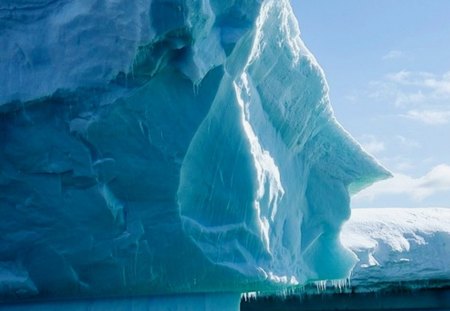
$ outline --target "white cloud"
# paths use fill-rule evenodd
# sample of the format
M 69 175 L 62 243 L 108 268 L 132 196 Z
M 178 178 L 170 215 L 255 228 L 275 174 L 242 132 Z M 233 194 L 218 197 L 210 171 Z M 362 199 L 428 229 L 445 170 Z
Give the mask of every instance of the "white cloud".
M 443 111 L 421 110 L 409 110 L 404 116 L 408 118 L 432 125 L 438 125 L 450 123 L 450 110 L 448 111 Z
M 430 92 L 434 95 L 439 96 L 450 96 L 450 71 L 440 75 L 435 74 L 427 72 L 419 72 L 402 71 L 395 73 L 391 73 L 386 76 L 386 80 L 398 85 L 417 88 L 415 89 L 420 89 L 424 92 Z
M 407 138 L 401 135 L 396 135 L 395 137 L 396 141 L 397 141 L 404 146 L 408 148 L 419 148 L 421 147 L 420 143 L 412 139 Z
M 396 50 L 391 50 L 385 55 L 384 55 L 382 59 L 384 60 L 388 60 L 397 59 L 404 57 L 404 53 L 402 51 Z
M 434 90 L 436 93 L 441 94 L 448 96 L 450 95 L 450 72 L 445 73 L 442 77 L 431 77 L 427 78 L 423 81 L 425 86 L 429 88 Z
M 450 123 L 450 71 L 440 75 L 426 72 L 402 71 L 385 75 L 384 80 L 371 82 L 370 86 L 371 90 L 369 96 L 379 101 L 386 102 L 391 102 L 399 111 L 399 116 L 406 117 L 411 120 L 430 125 L 445 124 Z
M 345 98 L 348 102 L 353 103 L 357 103 L 358 97 L 358 95 L 356 94 L 351 94 L 346 96 L 345 97 Z
M 445 164 L 441 164 L 436 166 L 430 171 L 422 177 L 416 178 L 403 174 L 394 174 L 393 178 L 377 183 L 354 196 L 354 200 L 365 201 L 372 201 L 376 198 L 389 195 L 404 195 L 415 201 L 421 201 L 438 193 L 446 192 L 450 192 L 450 165 Z
M 382 141 L 378 140 L 375 136 L 371 135 L 364 135 L 360 138 L 359 142 L 360 141 L 362 146 L 367 152 L 371 154 L 375 154 L 380 153 L 385 150 L 385 145 Z
M 394 103 L 396 107 L 405 107 L 412 106 L 416 104 L 424 103 L 428 100 L 427 96 L 420 90 L 416 92 L 409 92 L 411 93 L 404 92 L 397 90 L 395 97 Z
M 392 171 L 399 172 L 407 172 L 416 167 L 416 165 L 414 165 L 414 161 L 408 157 L 406 157 L 401 155 L 397 155 L 395 156 L 389 156 L 379 157 L 380 162 L 387 165 L 390 168 L 394 170 Z
M 389 80 L 396 83 L 404 85 L 415 86 L 423 86 L 425 85 L 424 81 L 430 79 L 436 78 L 437 76 L 431 73 L 425 72 L 414 72 L 402 70 L 403 71 L 400 71 L 395 73 L 391 73 L 386 75 L 387 80 Z

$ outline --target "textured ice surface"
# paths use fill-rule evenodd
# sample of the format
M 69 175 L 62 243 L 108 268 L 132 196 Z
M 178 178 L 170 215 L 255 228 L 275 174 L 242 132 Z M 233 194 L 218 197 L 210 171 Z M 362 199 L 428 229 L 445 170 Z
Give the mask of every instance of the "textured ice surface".
M 347 278 L 357 258 L 338 241 L 341 225 L 350 215 L 349 194 L 389 174 L 344 131 L 333 117 L 323 72 L 300 39 L 297 23 L 287 0 L 243 1 L 204 0 L 74 1 L 29 0 L 20 2 L 7 0 L 0 3 L 0 211 L 0 300 L 71 298 L 202 292 L 238 292 L 260 290 L 277 290 L 314 280 Z
M 342 232 L 342 242 L 356 253 L 359 260 L 352 273 L 352 286 L 361 291 L 373 291 L 390 287 L 394 287 L 398 284 L 414 284 L 419 287 L 450 284 L 450 209 L 444 208 L 406 209 L 384 208 L 386 209 L 356 209 L 352 211 L 352 216 L 349 222 L 344 225 Z

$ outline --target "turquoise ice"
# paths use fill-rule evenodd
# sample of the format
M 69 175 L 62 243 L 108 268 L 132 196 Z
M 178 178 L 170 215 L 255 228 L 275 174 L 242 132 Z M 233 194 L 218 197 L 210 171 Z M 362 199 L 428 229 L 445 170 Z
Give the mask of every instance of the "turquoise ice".
M 232 305 L 242 292 L 255 291 L 277 292 L 312 281 L 347 279 L 357 257 L 341 244 L 339 236 L 342 225 L 350 216 L 349 195 L 390 174 L 359 146 L 334 118 L 328 95 L 328 87 L 322 70 L 301 40 L 297 23 L 288 0 L 242 1 L 161 1 L 61 1 L 29 0 L 20 2 L 6 1 L 1 4 L 0 69 L 0 211 L 0 300 L 7 301 L 146 296 L 168 294 L 206 294 L 206 301 L 229 292 Z M 173 304 L 188 304 L 197 299 L 188 296 L 185 300 L 175 299 Z

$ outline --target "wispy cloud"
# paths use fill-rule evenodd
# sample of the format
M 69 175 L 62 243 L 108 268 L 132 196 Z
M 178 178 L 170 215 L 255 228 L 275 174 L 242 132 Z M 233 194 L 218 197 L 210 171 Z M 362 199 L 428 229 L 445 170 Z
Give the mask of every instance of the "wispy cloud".
M 438 75 L 426 72 L 420 72 L 400 71 L 400 72 L 388 74 L 387 79 L 395 83 L 405 86 L 410 86 L 417 87 L 422 89 L 426 89 L 434 93 L 432 94 L 450 96 L 450 72 L 445 73 L 442 75 Z
M 374 136 L 372 135 L 363 135 L 359 140 L 363 148 L 368 152 L 372 154 L 378 154 L 385 150 L 385 143 L 379 140 Z
M 421 146 L 420 143 L 413 139 L 411 139 L 401 135 L 396 135 L 395 138 L 396 141 L 405 147 L 410 148 L 418 148 Z
M 392 50 L 390 51 L 381 58 L 384 60 L 389 60 L 398 59 L 404 57 L 404 53 L 402 51 L 396 50 Z
M 404 195 L 415 201 L 421 201 L 438 193 L 446 192 L 450 191 L 450 165 L 444 164 L 436 166 L 423 176 L 416 178 L 403 174 L 394 174 L 394 177 L 388 180 L 377 183 L 355 195 L 354 200 L 358 200 L 373 201 L 374 199 L 389 195 Z
M 370 97 L 383 102 L 391 102 L 399 112 L 399 116 L 430 125 L 450 124 L 450 71 L 440 75 L 427 72 L 403 71 L 387 74 L 381 81 L 373 81 L 370 85 Z
M 422 110 L 409 110 L 404 116 L 408 118 L 432 125 L 437 125 L 450 123 L 450 110 L 448 111 L 444 111 Z
M 413 160 L 410 157 L 402 155 L 397 155 L 393 156 L 389 156 L 379 157 L 379 159 L 382 163 L 386 164 L 389 168 L 396 172 L 400 173 L 401 172 L 406 172 L 410 171 L 416 167 Z

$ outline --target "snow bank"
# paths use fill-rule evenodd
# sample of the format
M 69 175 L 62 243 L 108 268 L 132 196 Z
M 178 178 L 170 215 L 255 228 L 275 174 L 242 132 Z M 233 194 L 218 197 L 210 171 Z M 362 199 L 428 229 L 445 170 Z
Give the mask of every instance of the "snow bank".
M 410 283 L 420 287 L 431 286 L 435 283 L 450 283 L 450 208 L 426 208 L 420 209 L 384 208 L 382 209 L 353 209 L 350 221 L 343 226 L 341 237 L 343 244 L 353 250 L 357 255 L 359 260 L 352 273 L 351 282 L 352 286 L 362 291 L 366 290 L 373 291 L 387 287 L 395 287 Z

